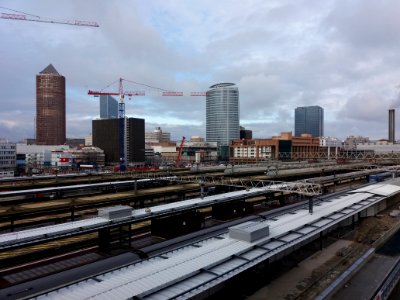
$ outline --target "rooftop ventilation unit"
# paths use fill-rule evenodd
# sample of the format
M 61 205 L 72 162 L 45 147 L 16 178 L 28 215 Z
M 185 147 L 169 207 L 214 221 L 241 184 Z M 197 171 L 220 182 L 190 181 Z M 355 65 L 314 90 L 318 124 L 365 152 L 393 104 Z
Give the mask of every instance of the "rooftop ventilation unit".
M 129 217 L 133 216 L 132 215 L 132 207 L 119 205 L 119 206 L 110 207 L 98 209 L 98 216 L 101 217 L 111 220 Z
M 269 235 L 269 226 L 264 220 L 263 222 L 249 221 L 229 228 L 229 237 L 235 239 L 248 242 L 253 242 L 257 240 L 265 237 Z

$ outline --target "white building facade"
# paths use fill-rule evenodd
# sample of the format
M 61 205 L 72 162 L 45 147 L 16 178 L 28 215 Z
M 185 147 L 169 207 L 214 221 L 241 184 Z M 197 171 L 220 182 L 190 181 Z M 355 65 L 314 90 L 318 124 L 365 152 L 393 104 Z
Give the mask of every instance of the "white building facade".
M 0 140 L 0 177 L 13 177 L 15 173 L 16 167 L 16 144 L 14 143 L 10 143 L 6 140 Z

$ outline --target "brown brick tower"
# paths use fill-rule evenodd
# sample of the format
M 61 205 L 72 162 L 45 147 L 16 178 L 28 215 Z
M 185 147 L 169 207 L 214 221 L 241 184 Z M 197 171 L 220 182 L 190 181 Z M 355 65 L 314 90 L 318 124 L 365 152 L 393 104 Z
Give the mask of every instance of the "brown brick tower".
M 36 76 L 36 144 L 41 145 L 63 145 L 66 141 L 66 124 L 65 77 L 59 74 L 55 68 L 50 64 Z

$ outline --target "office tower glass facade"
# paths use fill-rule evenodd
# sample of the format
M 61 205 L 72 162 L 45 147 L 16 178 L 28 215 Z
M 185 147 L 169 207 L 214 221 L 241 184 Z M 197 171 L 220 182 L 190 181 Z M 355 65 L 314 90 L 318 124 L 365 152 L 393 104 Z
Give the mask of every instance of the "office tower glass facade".
M 100 95 L 100 118 L 105 119 L 114 118 L 118 118 L 118 101 L 114 98 L 112 96 L 106 95 Z
M 301 136 L 301 134 L 310 134 L 314 137 L 320 137 L 324 136 L 324 113 L 323 109 L 319 106 L 308 106 L 306 107 L 297 107 L 295 110 L 295 136 Z
M 209 91 L 207 92 L 206 101 L 206 142 L 217 142 L 219 146 L 228 145 L 232 139 L 239 139 L 240 135 L 239 118 L 239 92 L 237 87 L 232 83 L 221 83 L 211 86 Z

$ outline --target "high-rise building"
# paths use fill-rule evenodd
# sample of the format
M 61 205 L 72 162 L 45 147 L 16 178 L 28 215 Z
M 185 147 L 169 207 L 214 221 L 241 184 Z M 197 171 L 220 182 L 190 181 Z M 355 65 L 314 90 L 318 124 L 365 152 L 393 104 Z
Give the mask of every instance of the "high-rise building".
M 323 109 L 319 106 L 308 106 L 306 107 L 297 107 L 295 110 L 295 136 L 299 137 L 303 134 L 310 134 L 314 137 L 319 137 L 324 136 L 324 113 Z
M 389 109 L 389 142 L 395 143 L 395 110 L 393 109 Z
M 65 77 L 59 74 L 52 64 L 50 64 L 36 76 L 36 144 L 41 145 L 61 145 L 65 143 L 66 139 L 66 104 L 65 81 Z
M 220 83 L 211 86 L 209 91 L 207 92 L 206 101 L 206 142 L 217 142 L 219 146 L 225 146 L 229 145 L 230 141 L 240 137 L 239 120 L 239 92 L 237 87 L 232 83 Z
M 116 99 L 109 95 L 100 95 L 100 118 L 104 119 L 113 118 L 118 118 L 118 102 Z
M 117 163 L 120 161 L 119 144 L 119 118 L 114 119 L 100 119 L 92 121 L 92 138 L 93 146 L 99 147 L 100 149 L 104 150 L 106 163 Z M 145 145 L 144 132 L 145 124 L 144 119 L 130 118 L 125 118 L 125 127 L 124 144 L 126 148 L 125 152 L 126 154 L 125 160 L 127 165 L 129 164 L 142 163 L 145 161 Z

